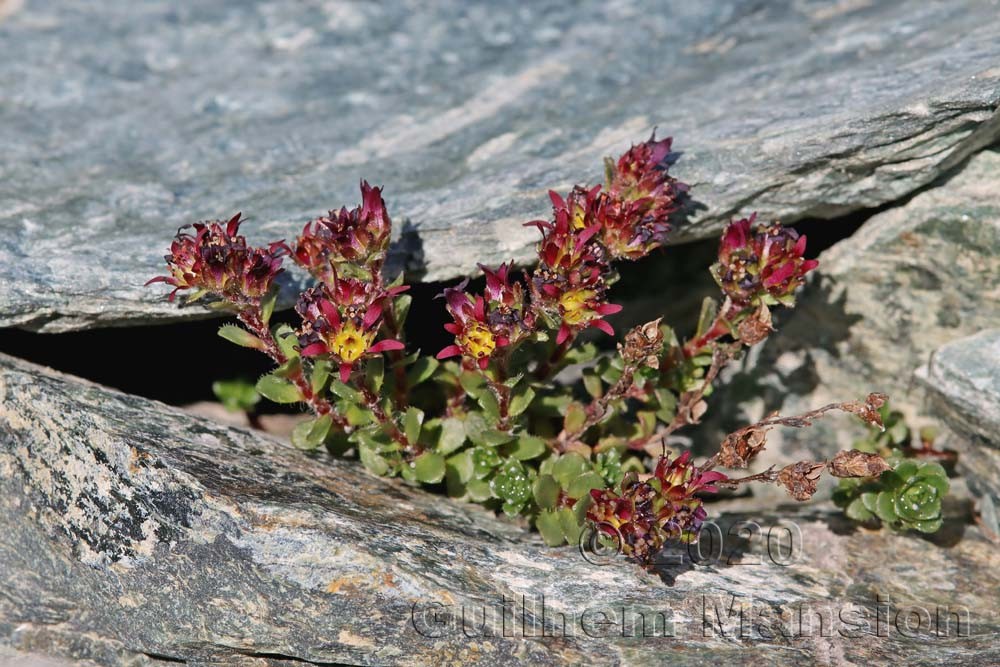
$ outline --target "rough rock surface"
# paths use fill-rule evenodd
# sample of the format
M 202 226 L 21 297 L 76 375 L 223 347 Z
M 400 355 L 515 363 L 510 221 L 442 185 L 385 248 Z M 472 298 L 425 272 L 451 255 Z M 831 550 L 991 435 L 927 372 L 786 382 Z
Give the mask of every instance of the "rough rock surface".
M 964 507 L 950 507 L 948 530 L 933 540 L 853 529 L 828 505 L 771 508 L 767 512 L 718 514 L 724 540 L 705 540 L 705 562 L 695 565 L 684 551 L 666 554 L 658 577 L 615 558 L 584 558 L 575 548 L 549 549 L 520 528 L 479 509 L 369 475 L 352 462 L 316 460 L 266 437 L 212 423 L 166 406 L 70 378 L 6 357 L 0 357 L 0 641 L 14 651 L 89 659 L 100 665 L 219 664 L 659 664 L 731 664 L 782 659 L 785 664 L 875 664 L 882 663 L 980 665 L 1000 661 L 995 550 L 966 519 Z M 740 531 L 739 521 L 754 521 L 762 528 L 741 540 Z
M 967 346 L 980 338 L 966 338 L 1000 325 L 1000 201 L 997 197 L 997 184 L 1000 180 L 1000 153 L 988 149 L 976 155 L 955 175 L 898 206 L 871 217 L 856 233 L 823 253 L 814 280 L 801 292 L 795 311 L 783 312 L 777 322 L 778 332 L 750 354 L 741 372 L 713 400 L 720 405 L 743 405 L 745 411 L 731 410 L 706 443 L 715 446 L 711 439 L 775 408 L 791 414 L 831 402 L 862 397 L 871 390 L 889 393 L 893 407 L 903 410 L 914 427 L 938 422 L 926 401 L 926 385 L 919 379 L 917 370 L 937 358 L 936 350 L 956 340 L 967 339 L 963 368 L 948 367 L 952 393 L 977 378 L 968 354 L 990 355 L 986 348 L 976 353 Z M 823 456 L 850 445 L 862 428 L 849 419 L 819 421 L 811 430 L 777 432 L 774 447 L 758 462 L 762 467 L 790 457 Z M 973 451 L 955 438 L 945 437 L 941 445 Z M 949 400 L 968 401 L 967 391 Z M 970 458 L 963 471 L 976 470 Z M 999 431 L 994 428 L 990 437 L 996 443 Z M 972 429 L 982 434 L 985 421 Z M 967 370 L 971 374 L 963 381 L 960 374 Z
M 944 419 L 949 426 L 963 437 L 960 458 L 964 474 L 968 476 L 971 489 L 979 495 L 992 494 L 995 504 L 1000 504 L 1000 329 L 991 329 L 969 337 L 951 342 L 938 349 L 920 375 L 931 395 L 927 403 L 928 411 Z
M 697 207 L 678 239 L 712 235 L 729 216 L 754 209 L 790 221 L 806 216 L 826 217 L 899 199 L 1000 135 L 1000 25 L 992 0 L 907 2 L 721 0 L 711 3 L 632 1 L 582 3 L 570 10 L 563 3 L 445 2 L 428 7 L 407 3 L 287 2 L 65 2 L 5 2 L 0 17 L 0 86 L 0 323 L 50 331 L 197 315 L 199 309 L 175 310 L 140 285 L 158 272 L 169 237 L 181 223 L 243 211 L 253 218 L 253 239 L 293 234 L 307 218 L 355 199 L 360 176 L 385 184 L 392 212 L 415 226 L 398 249 L 397 260 L 432 280 L 472 271 L 476 262 L 528 257 L 536 234 L 519 223 L 546 213 L 545 189 L 600 177 L 600 158 L 646 136 L 654 126 L 677 137 L 677 174 L 693 185 Z

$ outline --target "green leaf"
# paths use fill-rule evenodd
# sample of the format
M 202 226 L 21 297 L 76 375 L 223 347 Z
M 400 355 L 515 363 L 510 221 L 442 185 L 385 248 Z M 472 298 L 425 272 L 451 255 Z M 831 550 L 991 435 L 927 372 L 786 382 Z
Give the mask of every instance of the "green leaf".
M 655 413 L 651 411 L 639 411 L 635 413 L 636 420 L 636 424 L 639 430 L 639 435 L 644 438 L 651 436 L 655 432 L 657 423 L 657 418 Z
M 890 523 L 897 521 L 898 517 L 895 508 L 894 495 L 888 491 L 883 491 L 878 494 L 875 505 L 875 514 L 883 521 Z
M 397 327 L 402 330 L 408 315 L 412 301 L 412 296 L 408 294 L 403 294 L 396 297 L 393 302 L 394 313 Z
M 212 389 L 215 395 L 227 410 L 237 412 L 249 412 L 260 400 L 261 396 L 256 390 L 253 383 L 242 379 L 232 379 L 213 382 Z
M 285 363 L 281 365 L 272 372 L 273 375 L 283 378 L 290 378 L 298 374 L 301 370 L 301 359 L 298 357 L 292 357 Z
M 542 395 L 534 404 L 533 414 L 537 414 L 540 416 L 558 418 L 563 416 L 567 406 L 573 401 L 569 395 L 562 394 L 556 395 Z
M 491 447 L 495 447 L 509 442 L 515 438 L 513 434 L 495 429 L 485 429 L 476 433 L 474 437 L 470 435 L 470 439 L 477 445 L 483 445 Z
M 578 346 L 571 347 L 566 353 L 564 357 L 564 364 L 571 365 L 589 362 L 596 358 L 598 350 L 594 344 L 589 342 Z
M 918 472 L 919 466 L 915 461 L 909 460 L 904 460 L 896 466 L 893 472 L 904 483 L 914 476 Z
M 424 412 L 415 407 L 410 406 L 407 410 L 404 416 L 404 432 L 407 439 L 411 444 L 416 444 L 419 440 L 421 432 L 421 428 L 424 418 Z
M 332 425 L 332 417 L 329 413 L 318 418 L 305 421 L 297 425 L 292 432 L 291 439 L 293 445 L 299 449 L 308 450 L 316 449 L 323 444 L 329 432 Z
M 474 479 L 467 482 L 466 489 L 468 498 L 474 502 L 483 502 L 493 497 L 489 482 L 485 480 L 478 479 Z
M 582 379 L 585 389 L 592 398 L 600 398 L 603 394 L 603 383 L 599 375 L 592 369 L 586 369 L 582 375 Z
M 261 339 L 242 328 L 233 324 L 223 324 L 218 331 L 218 335 L 228 341 L 240 346 L 260 350 L 265 349 L 265 344 Z
M 256 385 L 256 390 L 263 396 L 276 403 L 294 403 L 304 400 L 298 389 L 292 382 L 274 375 L 265 375 L 259 379 Z
M 407 381 L 410 387 L 415 387 L 430 378 L 440 365 L 439 361 L 433 357 L 427 356 L 420 356 L 407 371 Z
M 338 402 L 338 409 L 344 416 L 347 420 L 348 424 L 353 427 L 360 427 L 368 425 L 374 422 L 374 415 L 371 411 L 352 402 L 344 401 Z
M 513 444 L 505 454 L 519 460 L 529 460 L 537 457 L 548 451 L 548 447 L 543 439 L 533 436 L 524 434 L 517 437 Z
M 577 453 L 571 452 L 561 456 L 553 463 L 552 470 L 552 474 L 562 487 L 568 487 L 570 481 L 590 468 L 589 462 L 584 457 Z
M 932 461 L 925 461 L 918 467 L 917 474 L 921 477 L 935 477 L 947 480 L 947 473 L 943 467 L 939 463 Z
M 583 405 L 577 402 L 573 402 L 567 407 L 564 419 L 564 428 L 567 432 L 576 433 L 583 427 L 586 421 L 586 413 Z
M 310 381 L 311 388 L 314 394 L 322 392 L 330 375 L 331 367 L 331 361 L 324 359 L 314 361 Z
M 921 482 L 931 486 L 937 490 L 939 497 L 943 498 L 949 492 L 949 482 L 946 476 L 942 475 L 932 475 L 924 476 L 921 472 Z
M 261 307 L 262 321 L 265 326 L 268 326 L 275 307 L 275 306 L 280 290 L 277 284 L 273 284 L 261 301 Z
M 366 364 L 365 375 L 366 373 L 365 384 L 374 394 L 378 395 L 381 391 L 384 378 L 384 357 L 378 355 L 368 360 Z
M 450 475 L 454 474 L 455 478 L 463 484 L 468 482 L 473 478 L 474 472 L 474 465 L 470 449 L 446 458 L 446 474 Z
M 496 396 L 492 390 L 488 388 L 481 389 L 476 397 L 484 413 L 488 420 L 494 423 L 498 422 L 500 418 L 500 410 L 499 403 Z
M 928 520 L 912 522 L 908 524 L 918 531 L 924 533 L 933 533 L 938 531 L 941 527 L 943 523 L 943 519 L 940 517 Z
M 522 391 L 515 394 L 510 402 L 508 412 L 511 417 L 516 417 L 526 411 L 534 399 L 535 395 L 534 389 L 529 386 Z
M 860 497 L 850 502 L 845 509 L 845 515 L 849 518 L 855 521 L 863 522 L 871 520 L 875 515 L 865 507 Z
M 606 484 L 603 477 L 597 473 L 590 471 L 582 474 L 572 479 L 566 487 L 568 495 L 572 498 L 579 499 L 589 495 L 590 490 L 595 489 L 604 489 Z
M 486 381 L 481 373 L 470 371 L 463 371 L 459 377 L 460 384 L 469 396 L 477 397 L 484 387 Z
M 379 476 L 383 476 L 388 472 L 389 468 L 388 461 L 369 444 L 361 443 L 358 448 L 360 460 L 365 467 L 374 474 Z
M 677 401 L 677 397 L 673 392 L 666 388 L 660 388 L 655 391 L 658 403 L 658 408 L 656 414 L 657 418 L 664 423 L 668 424 L 672 422 L 676 415 Z
M 860 499 L 863 505 L 869 512 L 874 513 L 878 496 L 878 492 L 866 492 L 861 494 Z
M 413 467 L 417 479 L 422 482 L 428 484 L 440 482 L 444 478 L 446 470 L 446 462 L 443 456 L 435 452 L 427 451 L 416 458 L 413 463 Z
M 550 510 L 544 510 L 536 518 L 535 525 L 546 544 L 551 547 L 559 546 L 565 543 L 565 536 L 557 513 Z
M 715 320 L 718 310 L 716 301 L 710 297 L 707 297 L 703 300 L 700 312 L 695 337 L 699 337 L 708 332 Z
M 540 475 L 536 478 L 532 489 L 536 504 L 543 510 L 553 509 L 558 501 L 560 490 L 560 484 L 550 475 Z
M 503 385 L 511 389 L 515 388 L 524 376 L 523 372 L 515 375 L 508 378 L 502 382 Z
M 593 502 L 592 498 L 589 494 L 577 500 L 577 501 L 573 506 L 572 510 L 577 520 L 577 523 L 582 526 L 586 520 L 588 511 Z
M 439 453 L 448 454 L 458 449 L 465 443 L 466 437 L 465 426 L 462 420 L 454 417 L 448 417 L 440 421 L 440 434 L 437 442 L 436 449 Z
M 577 544 L 583 528 L 582 522 L 578 521 L 577 517 L 571 508 L 561 508 L 558 512 L 559 523 L 566 540 L 569 544 Z
M 298 344 L 298 340 L 292 327 L 288 324 L 282 323 L 273 329 L 273 336 L 279 348 L 286 357 L 290 359 L 299 356 L 299 352 L 295 349 Z
M 337 396 L 345 400 L 355 404 L 360 404 L 364 402 L 364 398 L 361 393 L 338 379 L 335 379 L 331 384 L 330 390 Z

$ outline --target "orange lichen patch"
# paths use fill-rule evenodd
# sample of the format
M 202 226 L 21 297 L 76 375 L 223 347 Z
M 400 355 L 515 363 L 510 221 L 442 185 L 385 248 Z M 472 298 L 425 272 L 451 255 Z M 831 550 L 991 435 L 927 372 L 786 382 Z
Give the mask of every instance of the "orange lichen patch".
M 357 580 L 355 577 L 340 577 L 330 582 L 326 588 L 326 592 L 333 594 L 337 594 L 341 593 L 341 589 L 346 594 L 359 588 Z

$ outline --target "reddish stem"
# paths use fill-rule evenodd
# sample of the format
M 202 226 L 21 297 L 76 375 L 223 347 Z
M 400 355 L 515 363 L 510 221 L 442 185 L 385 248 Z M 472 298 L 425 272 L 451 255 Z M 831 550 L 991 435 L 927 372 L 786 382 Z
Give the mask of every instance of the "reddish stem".
M 246 325 L 248 329 L 264 343 L 265 347 L 262 351 L 270 357 L 279 366 L 288 362 L 288 358 L 281 350 L 268 327 L 263 321 L 259 303 L 249 308 L 242 310 L 238 315 L 238 319 Z M 325 398 L 314 393 L 309 382 L 303 373 L 301 367 L 294 370 L 288 377 L 297 387 L 306 402 L 317 416 L 331 414 L 335 422 L 342 427 L 348 426 L 346 420 L 334 412 L 332 404 Z

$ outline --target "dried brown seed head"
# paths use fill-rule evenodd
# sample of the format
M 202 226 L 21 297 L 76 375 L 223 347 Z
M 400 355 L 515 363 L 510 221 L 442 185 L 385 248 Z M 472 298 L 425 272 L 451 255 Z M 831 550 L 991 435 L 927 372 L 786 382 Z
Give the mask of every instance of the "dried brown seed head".
M 891 468 L 889 464 L 877 454 L 864 452 L 857 450 L 840 451 L 829 461 L 828 465 L 831 475 L 842 478 L 865 477 L 874 477 Z
M 799 501 L 809 500 L 816 491 L 818 478 L 826 464 L 803 461 L 785 467 L 778 472 L 777 482 L 784 487 L 793 498 Z

